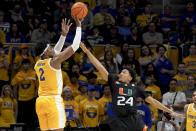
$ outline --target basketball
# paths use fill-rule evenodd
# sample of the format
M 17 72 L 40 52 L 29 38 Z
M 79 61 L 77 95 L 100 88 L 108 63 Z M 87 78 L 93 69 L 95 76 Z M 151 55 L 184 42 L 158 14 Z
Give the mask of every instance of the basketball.
M 80 2 L 76 2 L 76 3 L 72 5 L 71 12 L 72 17 L 75 16 L 76 16 L 80 19 L 84 18 L 87 14 L 88 13 L 88 9 L 86 5 L 84 3 Z

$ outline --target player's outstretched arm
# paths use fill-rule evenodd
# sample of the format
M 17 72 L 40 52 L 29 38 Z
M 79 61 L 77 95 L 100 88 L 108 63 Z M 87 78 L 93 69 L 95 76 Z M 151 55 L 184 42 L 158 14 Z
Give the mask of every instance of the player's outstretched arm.
M 68 58 L 72 56 L 79 47 L 81 39 L 81 21 L 83 20 L 80 20 L 76 17 L 74 17 L 74 19 L 76 23 L 77 27 L 76 30 L 76 34 L 74 38 L 73 43 L 72 45 L 67 47 L 64 51 L 60 52 L 59 54 L 54 57 L 51 63 L 52 66 L 56 68 L 59 68 L 60 64 L 64 61 L 68 59 Z
M 186 125 L 186 116 L 188 108 L 189 105 L 187 105 L 189 104 L 185 105 L 184 110 L 185 118 L 182 123 L 180 127 L 179 131 L 184 131 L 184 129 Z
M 108 81 L 108 72 L 105 68 L 97 59 L 86 47 L 84 44 L 84 42 L 83 44 L 81 41 L 80 46 L 84 52 L 84 54 L 85 52 L 92 63 L 96 68 L 99 72 L 105 81 Z
M 144 100 L 149 103 L 155 107 L 159 109 L 169 113 L 173 116 L 176 117 L 185 118 L 184 115 L 173 112 L 173 111 L 165 106 L 155 99 L 150 96 L 149 96 Z
M 66 18 L 64 19 L 62 19 L 61 26 L 61 28 L 62 32 L 60 37 L 57 43 L 54 48 L 55 54 L 59 54 L 60 53 L 62 49 L 67 35 L 72 24 L 72 22 L 71 24 L 69 19 L 68 22 Z

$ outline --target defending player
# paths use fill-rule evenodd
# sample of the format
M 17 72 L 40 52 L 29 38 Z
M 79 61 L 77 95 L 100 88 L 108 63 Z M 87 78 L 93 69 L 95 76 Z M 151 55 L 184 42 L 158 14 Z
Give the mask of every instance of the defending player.
M 148 131 L 147 127 L 142 120 L 141 117 L 138 116 L 136 112 L 136 98 L 139 96 L 145 99 L 145 101 L 162 110 L 170 113 L 174 116 L 181 117 L 183 117 L 183 115 L 178 114 L 169 109 L 163 105 L 158 101 L 147 95 L 144 90 L 139 87 L 135 86 L 132 82 L 133 81 L 135 77 L 135 73 L 132 69 L 128 68 L 124 68 L 121 72 L 119 78 L 115 75 L 109 74 L 102 64 L 95 58 L 82 42 L 81 42 L 80 46 L 82 49 L 87 55 L 90 60 L 94 65 L 100 73 L 105 81 L 108 81 L 112 94 L 112 105 L 116 116 L 108 119 L 101 124 L 100 126 L 101 130 L 106 130 L 106 128 L 110 131 L 130 131 L 128 130 L 135 131 Z
M 192 97 L 193 103 L 185 105 L 184 110 L 186 119 L 184 119 L 184 120 L 179 131 L 183 131 L 186 125 L 186 131 L 195 131 L 196 129 L 196 91 L 194 91 Z
M 36 49 L 37 51 L 38 49 L 41 54 L 42 55 L 39 54 L 41 58 L 35 65 L 35 70 L 39 80 L 39 87 L 38 94 L 39 96 L 36 101 L 36 112 L 38 116 L 40 126 L 41 130 L 46 130 L 63 131 L 63 129 L 65 125 L 65 113 L 63 103 L 61 96 L 63 84 L 62 78 L 61 67 L 61 63 L 70 57 L 79 47 L 80 42 L 81 38 L 81 22 L 82 21 L 75 17 L 75 21 L 77 26 L 76 30 L 76 34 L 72 45 L 67 47 L 64 51 L 61 52 L 65 39 L 71 25 L 70 20 L 66 21 L 66 19 L 62 21 L 62 34 L 59 40 L 55 46 L 54 48 L 48 44 L 47 43 L 47 48 L 44 44 L 40 44 Z M 40 52 L 42 49 L 42 53 Z

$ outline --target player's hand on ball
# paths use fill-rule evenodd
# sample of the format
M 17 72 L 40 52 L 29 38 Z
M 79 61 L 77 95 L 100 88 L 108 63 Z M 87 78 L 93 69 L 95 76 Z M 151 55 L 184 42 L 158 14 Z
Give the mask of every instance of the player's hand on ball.
M 63 35 L 67 35 L 67 33 L 68 33 L 70 28 L 72 24 L 72 22 L 71 24 L 69 19 L 68 22 L 66 18 L 64 19 L 63 19 L 61 23 L 62 29 L 62 33 Z
M 81 23 L 83 19 L 80 20 L 77 16 L 73 16 L 74 19 L 76 23 L 77 27 L 81 27 Z

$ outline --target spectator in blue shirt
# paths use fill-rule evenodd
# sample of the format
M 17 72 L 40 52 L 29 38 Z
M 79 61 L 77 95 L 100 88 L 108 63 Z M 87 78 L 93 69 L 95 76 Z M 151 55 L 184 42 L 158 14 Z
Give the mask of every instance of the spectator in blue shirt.
M 137 106 L 136 107 L 137 111 L 141 116 L 144 122 L 148 127 L 150 129 L 152 125 L 151 112 L 148 106 L 147 106 L 143 104 L 144 102 L 142 98 L 140 97 L 138 97 L 137 100 Z
M 161 90 L 162 94 L 163 94 L 169 90 L 169 89 L 168 85 L 171 78 L 174 73 L 174 67 L 171 61 L 167 58 L 166 57 L 165 55 L 166 49 L 163 45 L 159 45 L 156 49 L 157 54 L 157 58 L 153 59 L 152 62 L 154 64 L 157 75 L 157 83 Z

